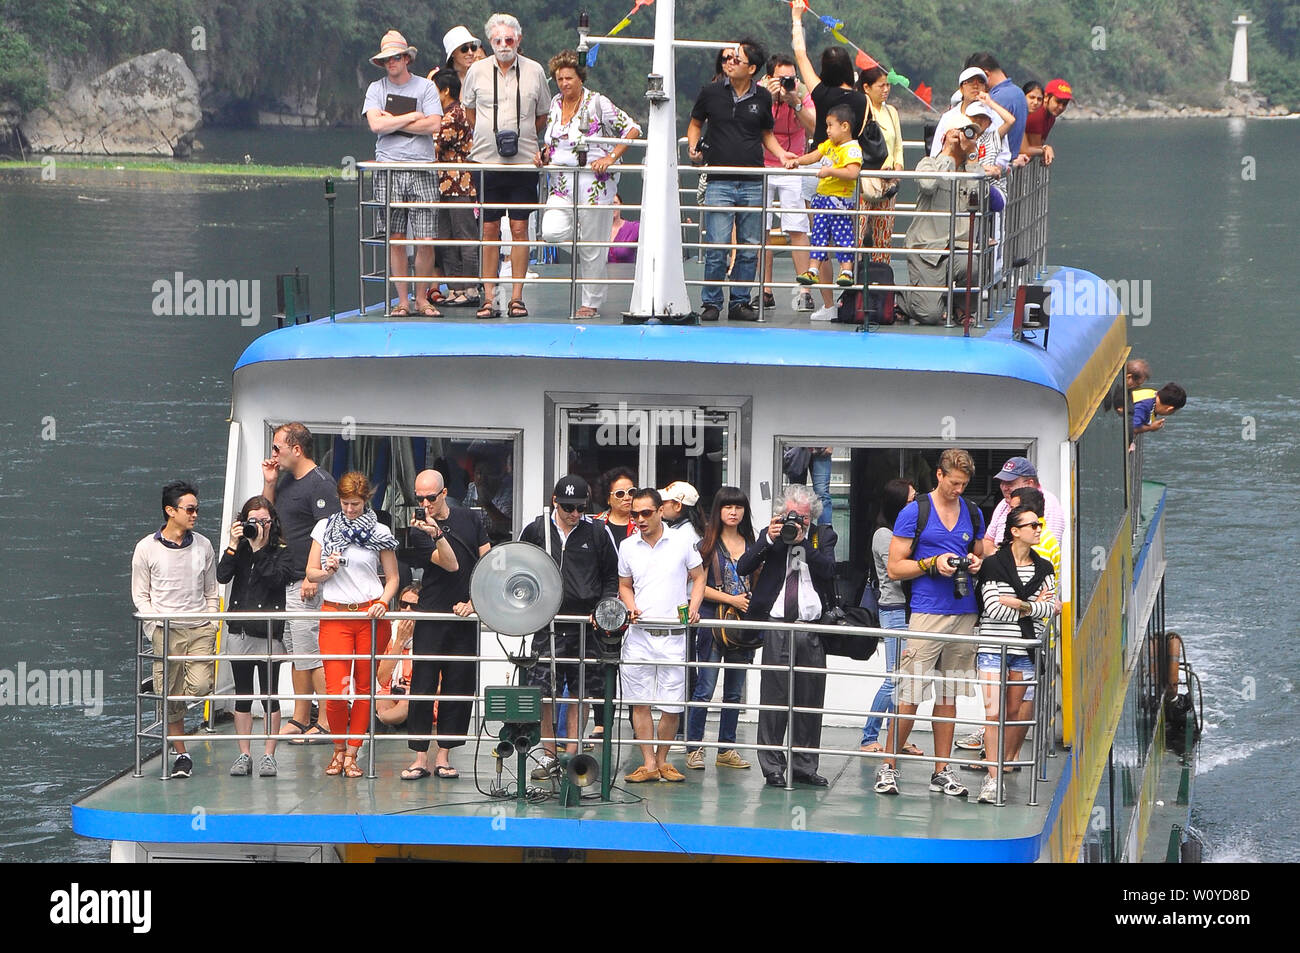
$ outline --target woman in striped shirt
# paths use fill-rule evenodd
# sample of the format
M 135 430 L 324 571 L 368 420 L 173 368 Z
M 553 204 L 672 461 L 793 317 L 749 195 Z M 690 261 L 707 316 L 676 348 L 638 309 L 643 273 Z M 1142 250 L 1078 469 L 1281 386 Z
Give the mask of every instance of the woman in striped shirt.
M 1007 649 L 1007 668 L 1006 711 L 1016 713 L 1027 696 L 1026 687 L 1014 684 L 1035 677 L 1034 651 L 1040 638 L 1042 621 L 1060 613 L 1060 604 L 1056 597 L 1056 582 L 1052 564 L 1032 550 L 1041 532 L 1039 517 L 1029 506 L 1014 507 L 1008 515 L 1002 544 L 996 553 L 985 560 L 979 574 L 979 592 L 981 611 L 979 630 L 981 637 L 1024 638 L 1024 647 L 1014 646 Z M 976 664 L 982 680 L 994 683 L 992 691 L 985 690 L 986 720 L 998 719 L 1002 693 L 996 687 L 1001 671 L 1000 649 L 996 646 L 979 645 Z M 997 795 L 997 756 L 986 747 L 987 775 L 980 792 L 979 802 L 995 803 Z M 999 739 L 1004 761 L 1012 759 L 1027 730 L 1025 726 L 1007 727 Z

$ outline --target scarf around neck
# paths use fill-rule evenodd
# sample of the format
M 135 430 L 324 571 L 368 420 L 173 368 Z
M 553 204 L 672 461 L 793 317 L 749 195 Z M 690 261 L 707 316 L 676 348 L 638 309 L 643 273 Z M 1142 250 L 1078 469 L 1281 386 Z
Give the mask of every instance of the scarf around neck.
M 377 516 L 368 505 L 361 515 L 355 520 L 348 520 L 341 511 L 328 517 L 322 544 L 322 560 L 333 554 L 342 553 L 350 544 L 374 551 L 395 550 L 398 544 L 396 538 L 390 535 L 381 537 L 376 534 Z

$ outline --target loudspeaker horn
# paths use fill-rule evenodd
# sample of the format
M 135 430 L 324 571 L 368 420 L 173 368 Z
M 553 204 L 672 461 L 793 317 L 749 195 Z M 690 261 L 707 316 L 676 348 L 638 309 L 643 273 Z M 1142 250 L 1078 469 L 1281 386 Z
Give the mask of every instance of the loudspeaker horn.
M 491 550 L 476 566 L 471 577 L 470 593 L 475 610 L 484 624 L 501 635 L 514 636 L 530 635 L 547 625 L 559 610 L 563 595 L 562 579 L 554 560 L 541 548 L 529 543 L 508 542 Z
M 599 763 L 589 755 L 580 753 L 569 759 L 566 768 L 566 775 L 570 783 L 580 788 L 585 788 L 598 782 L 600 774 L 599 769 Z

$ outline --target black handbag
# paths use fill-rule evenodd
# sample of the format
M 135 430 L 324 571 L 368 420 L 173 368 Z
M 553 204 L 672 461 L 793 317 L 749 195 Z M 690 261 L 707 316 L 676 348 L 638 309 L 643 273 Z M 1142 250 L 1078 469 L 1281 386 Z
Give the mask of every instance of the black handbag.
M 878 612 L 859 606 L 841 607 L 833 581 L 829 592 L 822 593 L 824 609 L 818 624 L 827 625 L 879 628 Z M 870 659 L 876 650 L 880 640 L 879 636 L 844 633 L 823 633 L 819 634 L 826 655 L 833 655 L 863 661 Z
M 863 126 L 859 131 L 857 137 L 862 153 L 862 170 L 874 171 L 882 169 L 889 155 L 889 149 L 880 126 L 876 121 L 868 101 Z

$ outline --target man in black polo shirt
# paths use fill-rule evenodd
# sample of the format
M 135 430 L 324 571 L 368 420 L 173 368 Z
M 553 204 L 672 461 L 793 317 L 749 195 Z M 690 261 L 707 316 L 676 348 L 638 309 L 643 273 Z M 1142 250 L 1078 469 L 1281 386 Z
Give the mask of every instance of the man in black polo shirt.
M 743 39 L 735 48 L 724 51 L 722 58 L 723 80 L 704 85 L 693 108 L 687 134 L 690 157 L 694 163 L 703 161 L 700 142 L 707 121 L 708 165 L 723 167 L 763 167 L 763 148 L 783 160 L 794 155 L 781 148 L 773 132 L 772 96 L 753 79 L 767 57 L 759 43 Z M 734 209 L 762 206 L 763 178 L 736 173 L 710 172 L 704 198 L 705 205 L 724 209 L 702 213 L 708 242 L 730 244 L 733 224 L 738 247 L 733 267 L 728 316 L 731 320 L 757 321 L 759 315 L 750 304 L 750 284 L 755 276 L 762 221 L 761 211 L 739 212 Z M 720 316 L 729 249 L 718 245 L 705 251 L 705 279 L 710 283 L 703 289 L 701 320 L 716 321 Z
M 483 523 L 470 509 L 449 505 L 443 475 L 434 469 L 419 472 L 414 485 L 418 504 L 425 509 L 424 520 L 412 520 L 408 552 L 403 555 L 412 564 L 424 567 L 419 600 L 420 611 L 471 616 L 470 581 L 475 564 L 491 548 Z M 477 662 L 413 660 L 407 726 L 410 736 L 433 735 L 433 701 L 419 701 L 413 696 L 438 694 L 473 697 L 477 687 Z M 479 651 L 476 625 L 471 621 L 419 621 L 413 629 L 412 656 L 429 655 L 475 656 Z M 438 722 L 439 734 L 466 735 L 474 703 L 468 701 L 440 701 Z M 428 758 L 429 738 L 416 738 L 407 743 L 415 753 L 414 762 L 401 774 L 402 780 L 418 780 L 429 776 Z M 460 775 L 450 764 L 450 751 L 465 744 L 463 740 L 440 739 L 433 771 L 439 779 L 454 779 Z

